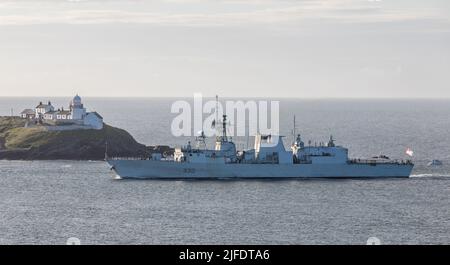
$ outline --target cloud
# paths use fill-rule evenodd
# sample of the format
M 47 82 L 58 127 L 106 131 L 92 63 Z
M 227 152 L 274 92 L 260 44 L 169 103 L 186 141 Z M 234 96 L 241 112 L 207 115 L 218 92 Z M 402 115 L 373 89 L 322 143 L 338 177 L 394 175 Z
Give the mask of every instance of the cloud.
M 64 2 L 47 1 L 41 2 L 15 1 L 0 2 L 4 5 L 0 11 L 0 25 L 49 24 L 53 23 L 72 24 L 132 23 L 141 23 L 163 25 L 194 26 L 230 26 L 254 24 L 278 24 L 296 23 L 306 20 L 332 20 L 336 22 L 382 22 L 427 19 L 447 19 L 446 17 L 442 17 L 438 9 L 431 8 L 427 9 L 400 8 L 396 9 L 383 7 L 381 1 L 369 0 L 364 2 L 353 0 L 337 0 L 333 1 L 317 0 L 290 1 L 258 0 L 245 1 L 241 0 L 221 0 L 213 4 L 215 10 L 208 10 L 198 11 L 190 6 L 186 10 L 168 11 L 152 2 L 140 1 L 129 2 L 115 1 L 106 1 L 68 0 Z M 211 6 L 211 2 L 207 2 L 203 0 L 182 0 L 185 4 L 190 3 L 196 7 L 201 7 L 205 5 Z M 251 6 L 242 11 L 236 6 L 220 9 L 221 5 L 229 5 L 239 3 Z M 177 4 L 179 0 L 165 0 L 161 2 Z

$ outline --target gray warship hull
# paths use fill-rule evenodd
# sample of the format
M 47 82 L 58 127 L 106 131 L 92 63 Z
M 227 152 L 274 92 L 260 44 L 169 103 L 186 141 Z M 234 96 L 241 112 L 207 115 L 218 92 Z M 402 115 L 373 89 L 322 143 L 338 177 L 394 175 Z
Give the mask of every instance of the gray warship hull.
M 155 179 L 275 179 L 298 178 L 405 178 L 409 177 L 413 169 L 413 165 L 408 163 L 352 163 L 352 162 L 341 164 L 243 164 L 235 163 L 231 164 L 215 163 L 182 163 L 170 161 L 140 160 L 114 160 L 112 159 L 107 161 L 116 175 L 122 178 Z

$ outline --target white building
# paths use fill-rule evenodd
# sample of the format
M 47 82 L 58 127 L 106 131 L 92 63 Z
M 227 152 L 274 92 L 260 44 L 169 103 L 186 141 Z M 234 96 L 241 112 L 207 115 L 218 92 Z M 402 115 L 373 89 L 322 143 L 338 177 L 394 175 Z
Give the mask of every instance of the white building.
M 63 110 L 58 110 L 54 115 L 56 116 L 56 120 L 76 120 L 78 119 L 73 119 L 73 115 L 72 115 L 71 111 L 66 110 L 62 109 Z
M 35 110 L 30 109 L 26 109 L 24 110 L 20 113 L 20 116 L 25 119 L 34 119 L 36 114 Z
M 56 114 L 55 116 L 56 111 L 49 111 L 45 113 L 44 112 L 43 119 L 48 120 L 55 120 L 56 118 Z
M 88 112 L 84 118 L 84 125 L 86 125 L 99 130 L 103 128 L 103 117 L 96 112 Z
M 52 111 L 54 111 L 54 107 L 52 106 L 50 101 L 49 100 L 48 104 L 43 104 L 41 101 L 35 108 L 35 114 L 36 118 L 42 118 L 45 113 Z
M 21 117 L 36 121 L 37 122 L 41 122 L 49 124 L 62 125 L 67 125 L 73 124 L 79 126 L 84 126 L 99 130 L 103 128 L 103 117 L 96 112 L 87 112 L 83 104 L 79 95 L 76 95 L 69 104 L 69 109 L 65 109 L 63 108 L 55 110 L 50 101 L 46 105 L 41 102 L 36 106 L 34 111 L 29 109 L 24 110 L 21 114 Z

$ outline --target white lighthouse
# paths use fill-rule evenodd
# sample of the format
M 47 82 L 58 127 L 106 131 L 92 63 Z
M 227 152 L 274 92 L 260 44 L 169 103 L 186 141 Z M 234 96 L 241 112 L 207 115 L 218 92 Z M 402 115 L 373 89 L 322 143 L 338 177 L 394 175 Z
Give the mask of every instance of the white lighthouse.
M 86 108 L 84 108 L 81 99 L 81 97 L 77 94 L 72 100 L 70 103 L 70 109 L 73 121 L 74 120 L 82 120 L 85 118 L 86 114 Z
M 94 129 L 101 130 L 103 127 L 103 119 L 101 115 L 96 112 L 87 112 L 82 102 L 81 98 L 78 94 L 69 102 L 69 110 L 65 109 L 62 107 L 57 110 L 52 106 L 50 100 L 47 105 L 40 102 L 38 106 L 36 106 L 34 111 L 31 109 L 26 109 L 21 113 L 21 117 L 47 126 L 54 126 L 49 128 L 56 130 Z

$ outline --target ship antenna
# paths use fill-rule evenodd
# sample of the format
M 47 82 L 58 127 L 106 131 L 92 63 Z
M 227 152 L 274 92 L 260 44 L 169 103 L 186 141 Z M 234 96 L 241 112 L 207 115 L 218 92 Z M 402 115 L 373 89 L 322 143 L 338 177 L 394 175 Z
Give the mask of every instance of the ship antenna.
M 228 140 L 227 141 L 226 128 L 226 119 L 227 115 L 223 115 L 223 120 L 222 124 L 223 128 L 222 137 L 223 135 L 222 140 L 223 142 L 227 142 Z
M 216 98 L 215 112 L 216 116 L 215 123 L 216 125 L 219 121 L 218 110 L 218 96 L 217 94 L 215 98 Z M 215 130 L 216 128 L 216 137 L 217 135 L 218 130 L 216 126 Z
M 294 114 L 293 121 L 293 142 L 297 141 L 296 140 L 296 117 Z
M 108 158 L 108 143 L 106 139 L 105 144 L 105 162 Z
M 249 133 L 250 133 L 248 129 L 247 133 L 246 148 L 247 151 L 249 148 L 249 140 L 250 136 Z
M 216 103 L 215 107 L 216 117 L 216 123 L 218 120 L 218 95 L 216 95 Z

